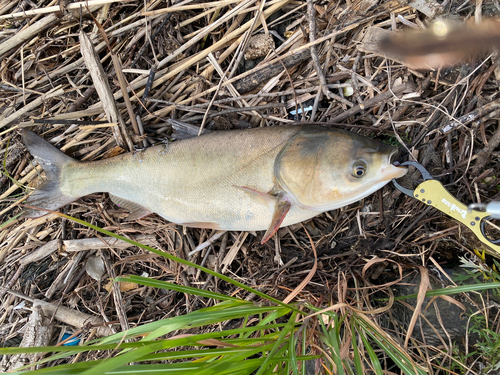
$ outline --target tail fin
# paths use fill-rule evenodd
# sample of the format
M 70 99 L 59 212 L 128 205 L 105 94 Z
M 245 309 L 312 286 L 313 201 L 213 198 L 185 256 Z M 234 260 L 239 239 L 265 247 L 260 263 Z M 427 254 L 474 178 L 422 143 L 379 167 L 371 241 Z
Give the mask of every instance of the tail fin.
M 49 210 L 55 210 L 77 199 L 78 197 L 67 196 L 60 191 L 61 171 L 66 164 L 76 162 L 75 160 L 58 150 L 54 146 L 37 135 L 33 132 L 24 129 L 21 133 L 28 149 L 38 162 L 43 168 L 48 179 L 29 196 L 26 202 L 27 205 L 33 206 Z M 38 217 L 47 214 L 47 211 L 31 209 L 26 209 L 23 213 L 23 217 Z

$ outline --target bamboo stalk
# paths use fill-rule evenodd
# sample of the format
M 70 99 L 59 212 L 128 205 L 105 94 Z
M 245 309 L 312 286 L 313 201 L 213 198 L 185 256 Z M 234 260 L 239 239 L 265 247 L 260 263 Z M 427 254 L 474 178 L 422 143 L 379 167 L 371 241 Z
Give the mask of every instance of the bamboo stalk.
M 57 5 L 43 8 L 28 10 L 21 12 L 14 13 L 0 16 L 0 20 L 7 19 L 24 18 L 28 16 L 34 16 L 42 14 L 61 12 L 62 11 L 61 6 Z M 83 8 L 112 3 L 120 1 L 121 2 L 128 2 L 132 0 L 89 0 L 80 2 L 72 3 L 65 6 L 64 9 L 69 10 L 75 9 L 76 10 L 80 9 L 80 7 L 84 7 Z
M 195 9 L 220 8 L 221 8 L 234 3 L 237 3 L 241 0 L 223 0 L 214 2 L 193 4 L 189 5 L 177 6 L 170 7 L 152 11 L 143 11 L 141 16 L 154 16 L 163 14 L 167 13 L 176 12 Z
M 20 180 L 19 179 L 19 184 L 14 184 L 1 195 L 0 196 L 0 200 L 5 198 L 7 197 L 19 188 L 25 183 L 33 178 L 43 170 L 41 166 L 37 166 L 37 167 L 30 172 L 30 173 Z
M 17 120 L 24 115 L 29 112 L 41 105 L 45 101 L 49 99 L 54 97 L 63 95 L 65 91 L 61 88 L 51 91 L 46 94 L 40 96 L 36 99 L 31 102 L 30 103 L 6 118 L 0 121 L 0 129 L 12 123 Z
M 133 149 L 133 144 L 128 136 L 124 121 L 119 111 L 113 98 L 113 94 L 109 85 L 107 77 L 91 41 L 89 37 L 84 32 L 80 32 L 80 42 L 82 55 L 85 61 L 86 66 L 90 73 L 104 110 L 109 121 L 115 123 L 119 123 L 120 127 L 111 127 L 117 144 L 123 148 L 127 147 L 131 152 Z
M 153 84 L 153 87 L 157 87 L 184 70 L 190 67 L 205 58 L 211 53 L 215 52 L 234 39 L 240 37 L 245 31 L 249 29 L 253 21 L 246 22 L 246 23 L 231 33 L 222 38 L 216 43 L 183 62 L 183 63 L 172 69 L 164 70 L 157 73 L 156 77 L 158 77 Z M 283 7 L 292 0 L 284 0 L 264 10 L 264 15 L 268 17 L 275 12 Z M 147 78 L 143 78 L 130 85 L 133 90 L 136 90 L 144 86 L 147 82 Z M 141 97 L 145 91 L 143 89 L 136 93 L 137 97 Z M 120 92 L 116 92 L 114 96 L 116 100 L 122 97 Z M 237 80 L 233 77 L 232 79 L 224 83 L 223 86 L 224 86 Z M 216 88 L 212 88 L 206 92 L 212 92 L 216 90 Z M 290 53 L 277 60 L 287 57 L 294 53 Z M 257 21 L 256 26 L 259 26 L 260 21 Z M 318 44 L 322 38 L 316 41 Z M 301 49 L 305 49 L 302 46 Z
M 58 22 L 59 18 L 54 14 L 48 16 L 43 18 L 32 25 L 24 29 L 18 33 L 14 37 L 7 39 L 4 43 L 0 44 L 0 58 L 5 56 L 4 55 L 12 49 L 16 48 L 25 42 L 31 39 L 40 33 L 47 28 Z M 5 18 L 5 16 L 0 16 L 0 18 Z

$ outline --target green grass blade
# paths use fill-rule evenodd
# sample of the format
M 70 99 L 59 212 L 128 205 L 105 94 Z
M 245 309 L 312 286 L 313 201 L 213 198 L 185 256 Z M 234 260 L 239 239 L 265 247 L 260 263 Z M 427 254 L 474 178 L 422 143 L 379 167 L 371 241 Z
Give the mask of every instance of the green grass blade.
M 357 332 L 354 325 L 354 320 L 351 320 L 351 329 L 352 335 L 351 339 L 353 348 L 353 352 L 354 364 L 356 369 L 356 373 L 359 375 L 363 375 L 363 369 L 362 365 L 361 358 L 358 347 L 356 337 L 356 332 Z
M 413 375 L 417 374 L 424 375 L 428 373 L 413 362 L 412 363 L 411 357 L 399 347 L 395 345 L 377 332 L 365 321 L 355 316 L 356 323 L 363 331 L 373 339 L 376 343 L 395 363 L 405 374 Z
M 200 315 L 195 312 L 190 316 L 184 316 L 172 318 L 179 318 L 177 324 L 167 324 L 159 328 L 152 332 L 145 338 L 142 340 L 151 340 L 162 336 L 182 328 L 189 328 L 212 324 L 228 320 L 239 319 L 249 315 L 257 315 L 262 312 L 268 312 L 271 308 L 266 306 L 261 307 L 257 306 L 252 306 L 250 307 L 244 307 L 237 309 L 230 309 L 221 311 L 213 312 L 210 315 L 206 314 Z M 282 309 L 275 307 L 271 309 Z
M 270 360 L 273 358 L 278 351 L 281 345 L 284 343 L 287 336 L 292 337 L 294 332 L 295 324 L 295 320 L 297 313 L 293 312 L 286 325 L 281 332 L 278 339 L 269 353 L 266 357 L 262 365 L 259 369 L 255 375 L 262 375 L 269 365 Z
M 62 213 L 54 212 L 58 215 L 67 219 L 85 226 L 103 234 L 122 240 L 133 245 L 149 251 L 168 259 L 187 266 L 193 267 L 213 276 L 225 281 L 240 288 L 272 302 L 278 305 L 289 308 L 299 313 L 302 312 L 295 307 L 286 304 L 268 295 L 230 278 L 222 274 L 216 272 L 209 269 L 159 250 L 153 248 L 149 246 L 141 244 L 137 242 L 98 227 L 87 222 Z
M 82 372 L 82 375 L 101 375 L 106 373 L 119 367 L 124 365 L 135 361 L 140 359 L 145 356 L 153 352 L 160 350 L 167 349 L 168 345 L 163 341 L 159 341 L 148 343 L 144 347 L 131 350 L 121 355 L 106 359 L 101 362 L 92 368 Z
M 222 294 L 208 291 L 197 288 L 185 286 L 180 285 L 167 282 L 139 276 L 132 275 L 127 277 L 118 277 L 114 280 L 120 282 L 129 282 L 161 289 L 174 290 L 182 293 L 186 293 L 191 295 L 195 295 L 207 298 L 211 298 L 217 300 L 226 300 L 241 301 L 240 299 Z
M 448 295 L 471 292 L 476 291 L 480 291 L 497 288 L 500 288 L 500 282 L 495 282 L 491 283 L 470 284 L 461 286 L 453 287 L 432 290 L 425 293 L 426 297 L 431 297 L 435 296 Z M 396 300 L 401 300 L 413 298 L 417 298 L 417 294 L 410 294 L 412 295 L 400 296 L 393 298 Z M 379 299 L 384 301 L 385 299 Z
M 296 351 L 296 345 L 298 340 L 296 339 L 295 334 L 291 334 L 290 338 L 289 339 L 288 352 L 288 356 L 290 360 L 288 364 L 291 369 L 293 374 L 295 375 L 299 375 L 297 358 Z M 290 373 L 288 370 L 286 373 Z
M 363 333 L 361 333 L 360 336 L 363 342 L 364 347 L 365 349 L 368 353 L 374 370 L 377 375 L 383 375 L 383 371 L 379 360 L 374 350 Z
M 341 340 L 340 333 L 340 324 L 336 313 L 329 312 L 324 314 L 331 318 L 334 323 L 332 328 L 328 329 L 325 325 L 321 316 L 319 317 L 319 321 L 321 325 L 324 334 L 323 339 L 325 343 L 329 348 L 332 355 L 332 358 L 337 368 L 337 374 L 342 375 L 344 374 L 343 366 L 340 354 L 340 344 Z
M 149 323 L 143 326 L 133 328 L 125 332 L 127 338 L 148 335 L 142 341 L 147 341 L 162 336 L 178 329 L 198 327 L 207 324 L 218 323 L 222 321 L 233 319 L 238 319 L 250 315 L 257 315 L 261 313 L 269 313 L 278 310 L 284 310 L 289 313 L 290 309 L 272 306 L 256 306 L 249 302 L 245 301 L 224 301 L 214 306 L 198 310 L 188 314 L 165 319 L 161 321 Z M 124 333 L 119 333 L 100 340 L 101 343 L 118 342 L 122 341 L 124 337 Z
M 270 344 L 263 348 L 252 348 L 251 351 L 244 353 L 239 353 L 231 354 L 227 355 L 220 360 L 209 364 L 203 369 L 198 372 L 197 375 L 203 375 L 232 374 L 232 371 L 237 367 L 242 370 L 245 369 L 250 373 L 255 370 L 255 363 L 251 362 L 248 362 L 248 358 L 257 354 L 263 350 L 270 350 L 274 344 Z

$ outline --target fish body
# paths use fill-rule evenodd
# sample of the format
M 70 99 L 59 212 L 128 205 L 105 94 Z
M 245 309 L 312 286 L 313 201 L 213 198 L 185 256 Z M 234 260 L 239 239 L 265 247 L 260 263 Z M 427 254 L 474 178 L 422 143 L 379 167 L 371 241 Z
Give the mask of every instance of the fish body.
M 114 202 L 130 210 L 132 219 L 155 213 L 170 221 L 187 226 L 242 231 L 268 230 L 267 238 L 280 227 L 300 222 L 327 211 L 342 207 L 361 199 L 379 189 L 392 179 L 404 175 L 407 170 L 390 165 L 390 157 L 394 149 L 377 141 L 352 133 L 313 126 L 278 126 L 245 130 L 222 131 L 151 147 L 143 151 L 128 153 L 111 158 L 92 162 L 78 162 L 65 155 L 31 132 L 24 132 L 25 141 L 30 151 L 44 167 L 48 180 L 28 198 L 27 205 L 53 210 L 90 193 L 108 192 Z M 40 216 L 44 211 L 30 211 L 27 216 Z

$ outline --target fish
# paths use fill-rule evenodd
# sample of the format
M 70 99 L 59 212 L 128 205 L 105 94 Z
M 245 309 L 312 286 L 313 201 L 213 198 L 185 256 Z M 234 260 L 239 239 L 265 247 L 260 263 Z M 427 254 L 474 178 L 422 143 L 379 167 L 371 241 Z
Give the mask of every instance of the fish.
M 266 231 L 261 242 L 269 240 L 279 228 L 307 220 L 324 212 L 340 208 L 360 200 L 381 188 L 394 178 L 402 177 L 408 170 L 391 164 L 391 158 L 398 149 L 381 142 L 352 132 L 311 125 L 286 125 L 240 130 L 218 131 L 191 138 L 156 145 L 140 151 L 126 153 L 110 158 L 89 162 L 80 162 L 65 154 L 33 132 L 22 130 L 25 145 L 44 170 L 47 178 L 27 199 L 26 204 L 37 209 L 27 208 L 24 217 L 37 217 L 58 209 L 84 196 L 94 193 L 108 193 L 115 204 L 130 211 L 127 220 L 137 220 L 154 212 L 170 222 L 189 227 L 237 231 Z

